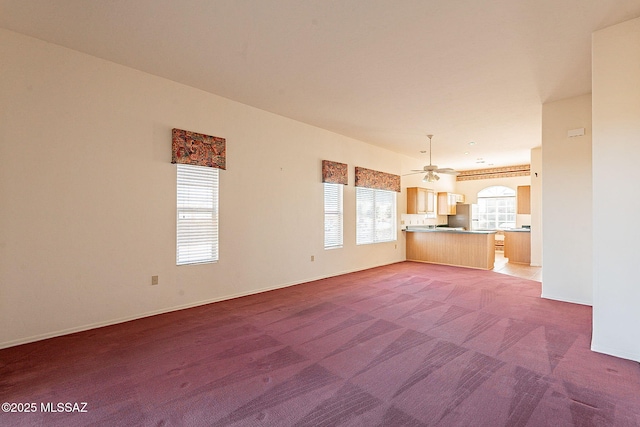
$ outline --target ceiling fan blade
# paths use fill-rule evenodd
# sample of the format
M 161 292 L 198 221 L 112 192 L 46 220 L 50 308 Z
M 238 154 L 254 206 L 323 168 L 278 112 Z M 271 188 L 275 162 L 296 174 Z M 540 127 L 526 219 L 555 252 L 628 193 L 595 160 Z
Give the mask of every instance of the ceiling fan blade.
M 440 168 L 442 169 L 437 169 L 436 172 L 439 173 L 455 175 L 459 175 L 459 172 L 451 168 Z
M 421 173 L 425 173 L 431 171 L 435 172 L 438 168 L 436 165 L 427 165 L 422 168 L 424 169 L 416 170 L 411 170 L 411 172 Z
M 424 171 L 420 170 L 418 171 L 412 171 L 412 172 L 407 174 L 403 174 L 402 176 L 406 176 L 418 174 L 424 173 Z

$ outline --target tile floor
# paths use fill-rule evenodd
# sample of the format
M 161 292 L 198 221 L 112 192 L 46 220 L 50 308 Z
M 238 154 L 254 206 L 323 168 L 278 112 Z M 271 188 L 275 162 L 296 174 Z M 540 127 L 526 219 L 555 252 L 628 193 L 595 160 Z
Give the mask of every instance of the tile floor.
M 500 251 L 496 251 L 494 267 L 493 271 L 500 273 L 536 281 L 541 282 L 542 280 L 542 267 L 534 267 L 522 264 L 509 263 L 507 258 L 504 257 L 504 253 Z

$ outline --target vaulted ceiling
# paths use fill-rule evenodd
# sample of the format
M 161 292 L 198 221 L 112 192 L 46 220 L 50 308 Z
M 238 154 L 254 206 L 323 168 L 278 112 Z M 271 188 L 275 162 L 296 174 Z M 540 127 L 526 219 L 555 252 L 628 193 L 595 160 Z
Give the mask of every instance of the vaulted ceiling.
M 531 148 L 541 145 L 541 107 L 546 102 L 591 92 L 591 32 L 640 16 L 640 0 L 199 0 L 0 0 L 0 27 L 12 30 L 118 63 L 417 158 L 429 159 L 419 152 L 428 148 L 427 134 L 433 134 L 433 158 L 440 166 L 467 169 L 528 163 Z

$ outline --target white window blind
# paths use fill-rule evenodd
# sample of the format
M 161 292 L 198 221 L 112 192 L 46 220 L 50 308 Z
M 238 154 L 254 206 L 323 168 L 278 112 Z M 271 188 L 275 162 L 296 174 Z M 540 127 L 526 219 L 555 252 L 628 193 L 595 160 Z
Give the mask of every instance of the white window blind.
M 339 248 L 343 246 L 343 184 L 324 183 L 324 249 Z
M 219 170 L 215 168 L 182 164 L 177 164 L 177 265 L 213 262 L 218 261 L 218 182 Z
M 396 223 L 396 192 L 358 187 L 356 189 L 356 245 L 369 244 L 397 240 Z

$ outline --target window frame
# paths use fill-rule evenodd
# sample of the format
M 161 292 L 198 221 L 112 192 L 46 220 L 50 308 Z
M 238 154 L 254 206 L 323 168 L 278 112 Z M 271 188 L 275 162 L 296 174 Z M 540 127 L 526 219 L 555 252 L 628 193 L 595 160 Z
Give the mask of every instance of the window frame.
M 212 263 L 218 262 L 219 258 L 219 169 L 215 168 L 185 164 L 177 164 L 176 181 L 176 266 Z
M 344 185 L 335 183 L 323 183 L 324 201 L 324 250 L 343 248 L 344 243 L 344 218 L 343 189 Z M 333 239 L 329 236 L 334 235 Z
M 397 192 L 393 191 L 374 189 L 363 187 L 356 187 L 356 245 L 383 243 L 397 241 Z M 382 215 L 385 215 L 383 211 L 388 211 L 389 215 L 387 221 L 375 220 Z M 379 227 L 388 223 L 388 230 L 382 231 Z M 388 234 L 388 238 L 380 237 Z M 391 206 L 386 206 L 390 202 Z
M 511 224 L 515 227 L 517 215 L 516 204 L 516 191 L 507 186 L 501 185 L 495 185 L 484 188 L 477 193 L 477 208 L 478 227 L 483 229 L 498 230 L 512 227 L 500 227 L 500 224 Z M 495 208 L 495 212 L 491 213 L 486 211 L 490 208 Z M 487 206 L 489 202 L 494 206 Z

